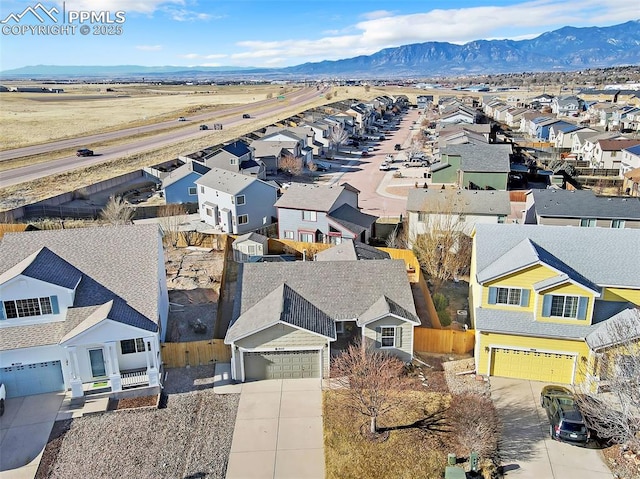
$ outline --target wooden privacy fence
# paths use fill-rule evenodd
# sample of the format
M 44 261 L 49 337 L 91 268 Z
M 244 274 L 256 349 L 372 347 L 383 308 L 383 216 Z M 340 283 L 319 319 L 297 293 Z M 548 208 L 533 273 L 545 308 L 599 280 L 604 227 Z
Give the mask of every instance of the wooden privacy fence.
M 414 330 L 414 350 L 420 352 L 465 354 L 473 351 L 475 343 L 475 339 L 474 330 L 462 331 L 443 329 L 421 328 L 417 326 Z
M 161 344 L 162 358 L 165 367 L 169 368 L 176 367 L 195 366 L 211 364 L 217 362 L 230 362 L 231 358 L 231 350 L 229 345 L 225 345 L 223 339 L 212 339 L 210 340 L 175 343 L 165 343 Z

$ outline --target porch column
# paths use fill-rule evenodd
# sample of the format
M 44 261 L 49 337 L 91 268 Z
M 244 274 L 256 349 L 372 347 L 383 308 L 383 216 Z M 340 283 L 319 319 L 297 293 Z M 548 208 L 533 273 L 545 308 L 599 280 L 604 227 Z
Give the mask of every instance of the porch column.
M 157 356 L 156 337 L 148 337 L 144 339 L 146 346 L 145 356 L 147 361 L 147 372 L 149 380 L 149 386 L 159 386 L 159 372 Z M 149 354 L 151 354 L 151 358 L 149 358 Z
M 69 358 L 69 365 L 71 369 L 71 386 L 72 398 L 80 398 L 84 396 L 82 385 L 82 381 L 80 376 L 77 355 L 77 351 L 75 346 L 67 347 Z
M 117 351 L 115 342 L 111 341 L 105 343 L 107 354 L 109 369 L 109 378 L 112 392 L 117 392 L 122 390 L 122 383 L 117 356 Z

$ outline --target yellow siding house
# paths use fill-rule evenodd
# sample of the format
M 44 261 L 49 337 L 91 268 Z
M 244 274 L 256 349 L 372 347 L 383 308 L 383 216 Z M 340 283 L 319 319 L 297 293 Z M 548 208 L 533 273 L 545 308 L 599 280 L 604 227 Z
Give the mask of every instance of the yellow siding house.
M 470 300 L 472 319 L 476 333 L 475 359 L 477 372 L 484 375 L 510 377 L 558 383 L 576 384 L 588 381 L 596 386 L 612 371 L 611 363 L 600 359 L 618 343 L 638 340 L 640 336 L 640 236 L 639 230 L 555 226 L 503 224 L 478 224 L 473 234 L 473 249 L 470 276 Z M 612 326 L 624 322 L 627 336 L 613 338 Z

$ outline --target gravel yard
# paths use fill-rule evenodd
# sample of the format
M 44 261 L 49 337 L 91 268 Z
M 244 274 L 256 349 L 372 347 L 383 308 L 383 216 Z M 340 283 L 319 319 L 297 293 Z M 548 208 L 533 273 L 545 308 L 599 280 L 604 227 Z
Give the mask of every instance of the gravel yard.
M 63 437 L 60 449 L 49 471 L 39 471 L 38 477 L 65 478 L 73 477 L 152 478 L 224 478 L 232 439 L 239 398 L 237 394 L 217 395 L 212 390 L 213 367 L 203 366 L 186 369 L 172 369 L 168 372 L 165 391 L 168 395 L 165 409 L 130 409 L 93 415 L 73 420 L 70 428 Z
M 474 358 L 469 358 L 460 360 L 443 362 L 442 366 L 445 372 L 445 377 L 448 387 L 452 394 L 461 394 L 468 393 L 477 394 L 488 397 L 490 394 L 490 389 L 489 382 L 476 377 Z M 473 370 L 473 373 L 465 374 L 458 374 L 468 372 Z

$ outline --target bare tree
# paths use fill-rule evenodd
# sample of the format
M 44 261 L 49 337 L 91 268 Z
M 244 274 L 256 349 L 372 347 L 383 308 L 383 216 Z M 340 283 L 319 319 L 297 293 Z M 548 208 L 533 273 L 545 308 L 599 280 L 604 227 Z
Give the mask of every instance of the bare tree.
M 403 363 L 397 358 L 386 353 L 360 343 L 356 343 L 351 345 L 334 360 L 332 366 L 332 376 L 336 377 L 337 387 L 336 392 L 344 397 L 347 407 L 369 418 L 370 422 L 369 432 L 374 436 L 377 432 L 377 419 L 382 415 L 398 407 L 402 403 L 400 393 L 404 389 L 405 381 L 403 377 Z
M 287 173 L 291 176 L 299 176 L 302 174 L 303 170 L 302 160 L 300 158 L 296 158 L 293 154 L 289 153 L 283 155 L 278 164 L 279 168 Z
M 113 197 L 112 195 L 100 214 L 100 219 L 112 225 L 118 225 L 131 224 L 135 212 L 120 196 Z
M 173 203 L 159 207 L 158 212 L 159 221 L 163 231 L 163 238 L 166 244 L 175 247 L 177 247 L 181 234 L 180 229 L 180 225 L 186 221 L 187 217 L 187 211 L 183 204 L 177 204 Z
M 453 440 L 460 445 L 460 454 L 467 456 L 472 452 L 478 452 L 483 458 L 495 457 L 498 449 L 498 439 L 500 435 L 500 424 L 496 409 L 490 399 L 476 394 L 465 393 L 453 397 L 447 415 L 453 427 Z
M 429 212 L 425 214 L 423 230 L 410 239 L 413 250 L 422 268 L 427 274 L 433 286 L 434 291 L 438 291 L 444 282 L 458 277 L 467 273 L 470 267 L 471 259 L 472 242 L 469 235 L 473 226 L 465 222 L 465 217 L 463 213 L 464 201 L 454 190 L 440 190 L 438 200 L 429 202 L 425 208 Z
M 587 341 L 595 352 L 590 361 L 584 363 L 584 367 L 594 368 L 590 370 L 599 378 L 602 386 L 599 391 L 588 379 L 581 387 L 577 388 L 577 400 L 588 426 L 602 438 L 607 438 L 630 449 L 636 454 L 640 454 L 640 307 L 626 309 L 616 317 L 609 320 L 595 333 Z M 587 373 L 587 379 L 592 377 Z
M 336 151 L 337 153 L 340 147 L 348 138 L 349 134 L 344 127 L 343 123 L 338 123 L 332 127 L 329 133 L 329 139 L 334 145 Z

